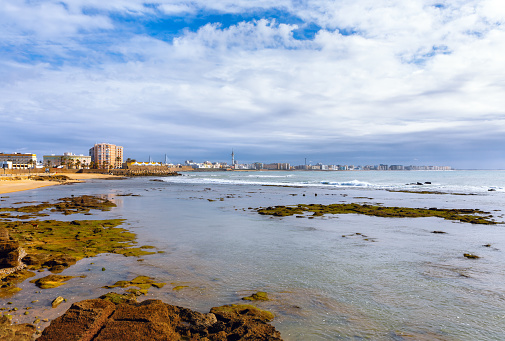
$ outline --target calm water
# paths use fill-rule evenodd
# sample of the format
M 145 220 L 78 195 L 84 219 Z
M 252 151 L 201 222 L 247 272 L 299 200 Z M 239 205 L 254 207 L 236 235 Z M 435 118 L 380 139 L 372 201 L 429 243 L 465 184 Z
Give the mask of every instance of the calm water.
M 148 275 L 168 283 L 163 289 L 152 289 L 146 298 L 159 298 L 168 303 L 185 306 L 205 312 L 214 306 L 241 302 L 240 298 L 258 291 L 266 291 L 273 300 L 257 304 L 277 314 L 274 323 L 285 340 L 424 340 L 505 340 L 505 225 L 481 226 L 430 218 L 402 219 L 346 215 L 319 217 L 314 219 L 280 218 L 259 215 L 250 208 L 285 204 L 357 202 L 410 207 L 477 208 L 490 212 L 502 222 L 505 199 L 505 172 L 453 171 L 449 172 L 251 172 L 187 173 L 183 176 L 154 181 L 150 177 L 116 181 L 96 181 L 68 186 L 59 186 L 11 194 L 2 205 L 22 200 L 46 200 L 71 195 L 92 194 L 109 196 L 119 206 L 110 212 L 96 213 L 92 219 L 124 217 L 130 229 L 138 234 L 140 245 L 151 244 L 164 253 L 144 257 L 144 261 L 115 255 L 106 255 L 81 261 L 62 274 L 86 274 L 87 278 L 78 278 L 59 288 L 41 291 L 30 283 L 24 283 L 22 295 L 9 299 L 20 306 L 33 306 L 39 316 L 52 318 L 63 312 L 73 301 L 95 297 L 110 290 L 100 287 L 139 275 Z M 419 189 L 469 195 L 393 193 L 386 189 Z M 47 304 L 59 294 L 70 300 L 57 309 L 46 309 Z M 463 258 L 466 251 L 482 256 L 477 260 Z M 87 219 L 91 217 L 74 215 L 57 219 Z M 417 182 L 432 182 L 424 186 L 406 185 Z M 188 286 L 179 291 L 171 290 L 177 285 Z M 140 194 L 141 196 L 115 196 L 124 193 Z M 448 234 L 432 234 L 435 229 Z M 23 316 L 18 321 L 32 321 Z M 30 304 L 36 296 L 39 303 Z

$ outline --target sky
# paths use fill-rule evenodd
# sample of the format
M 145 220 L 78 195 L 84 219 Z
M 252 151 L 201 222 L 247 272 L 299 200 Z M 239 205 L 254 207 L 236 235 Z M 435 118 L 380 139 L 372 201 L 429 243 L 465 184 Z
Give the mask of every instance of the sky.
M 123 146 L 125 156 L 142 161 L 163 161 L 166 155 L 171 162 L 231 161 L 232 148 L 239 162 L 288 162 L 294 165 L 312 163 L 367 165 L 371 164 L 448 165 L 457 168 L 505 169 L 505 3 L 501 0 L 218 0 L 152 0 L 148 2 L 135 0 L 0 0 L 0 152 L 37 153 L 39 160 L 44 155 L 68 152 L 87 155 L 93 144 L 105 142 Z

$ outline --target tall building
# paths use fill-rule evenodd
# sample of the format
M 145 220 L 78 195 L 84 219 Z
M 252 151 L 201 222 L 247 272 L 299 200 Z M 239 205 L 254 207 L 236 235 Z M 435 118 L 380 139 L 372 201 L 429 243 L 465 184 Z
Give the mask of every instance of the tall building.
M 101 144 L 96 144 L 89 150 L 89 154 L 91 157 L 91 161 L 95 163 L 99 168 L 109 168 L 107 167 L 116 168 L 121 168 L 123 161 L 123 148 L 124 147 L 106 143 L 99 143 Z
M 14 153 L 10 154 L 0 153 L 0 162 L 7 164 L 7 163 L 12 164 L 12 169 L 22 169 L 35 168 L 37 161 L 36 154 L 28 153 L 23 154 L 21 153 Z

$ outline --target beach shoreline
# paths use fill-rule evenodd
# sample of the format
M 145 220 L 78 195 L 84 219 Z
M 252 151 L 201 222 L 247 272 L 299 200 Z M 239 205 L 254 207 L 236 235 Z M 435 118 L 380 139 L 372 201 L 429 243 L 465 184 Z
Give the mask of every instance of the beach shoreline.
M 60 185 L 63 183 L 78 183 L 93 179 L 100 179 L 121 178 L 121 176 L 104 174 L 82 173 L 67 173 L 63 174 L 55 174 L 58 175 L 65 175 L 70 179 L 62 182 L 58 181 L 51 181 L 31 180 L 26 174 L 18 175 L 14 174 L 10 177 L 0 177 L 0 194 L 4 194 L 35 189 L 49 186 Z M 45 174 L 32 174 L 39 176 L 49 176 Z

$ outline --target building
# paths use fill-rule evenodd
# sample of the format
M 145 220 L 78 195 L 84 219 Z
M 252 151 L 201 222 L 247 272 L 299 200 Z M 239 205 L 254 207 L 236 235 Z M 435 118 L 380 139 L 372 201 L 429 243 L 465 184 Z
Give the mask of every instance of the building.
M 82 154 L 78 155 L 71 153 L 65 153 L 62 155 L 43 155 L 43 162 L 44 166 L 49 167 L 63 167 L 79 169 L 82 168 L 89 168 L 91 161 L 91 156 L 86 156 Z
M 14 153 L 10 154 L 0 153 L 0 163 L 2 163 L 3 167 L 7 168 L 18 169 L 27 169 L 36 167 L 37 159 L 36 154 L 27 153 L 21 154 L 23 153 Z
M 89 150 L 89 154 L 91 157 L 91 161 L 96 167 L 101 168 L 121 168 L 123 163 L 123 148 L 124 147 L 106 143 L 99 143 L 101 144 L 96 144 Z
M 272 163 L 270 164 L 263 164 L 262 169 L 269 170 L 290 170 L 290 164 L 288 163 Z

